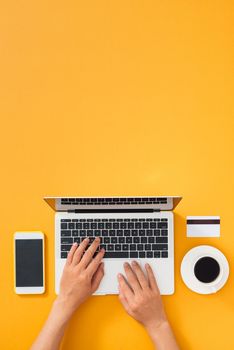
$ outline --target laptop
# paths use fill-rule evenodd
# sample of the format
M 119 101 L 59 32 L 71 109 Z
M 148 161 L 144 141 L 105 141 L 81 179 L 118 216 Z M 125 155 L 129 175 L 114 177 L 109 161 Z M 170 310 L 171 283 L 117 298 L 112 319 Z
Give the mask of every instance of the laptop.
M 173 210 L 183 197 L 151 197 L 153 196 L 141 197 L 137 196 L 135 197 L 44 197 L 45 201 L 52 207 L 55 212 L 55 290 L 58 295 L 59 291 L 60 280 L 69 250 L 74 242 L 80 243 L 84 238 L 89 237 L 91 243 L 97 237 L 101 237 L 101 247 L 105 248 L 106 252 L 104 256 L 104 266 L 105 274 L 98 289 L 94 294 L 104 295 L 105 294 L 118 294 L 118 290 L 117 273 L 124 273 L 123 263 L 126 261 L 137 260 L 144 270 L 145 263 L 149 263 L 153 269 L 159 286 L 160 293 L 164 295 L 169 295 L 174 293 L 174 229 Z

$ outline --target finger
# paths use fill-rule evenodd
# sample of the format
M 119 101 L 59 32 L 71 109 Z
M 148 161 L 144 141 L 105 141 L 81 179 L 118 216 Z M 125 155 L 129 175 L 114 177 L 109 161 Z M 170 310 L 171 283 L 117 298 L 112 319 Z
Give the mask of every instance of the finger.
M 119 286 L 119 299 L 125 310 L 129 313 L 130 313 L 130 308 L 126 298 L 125 297 L 121 289 L 120 284 Z
M 128 282 L 129 283 L 131 287 L 134 292 L 134 294 L 139 292 L 140 290 L 141 292 L 141 287 L 135 273 L 133 271 L 129 263 L 124 263 L 124 268 Z
M 75 241 L 75 244 L 74 242 L 69 252 L 67 257 L 66 264 L 71 264 L 72 262 L 73 257 L 76 250 L 78 246 L 78 245 Z
M 91 289 L 92 287 L 92 293 L 93 293 L 97 290 L 104 275 L 104 263 L 100 263 L 98 267 L 92 278 L 91 285 L 92 285 Z
M 88 266 L 87 269 L 87 271 L 92 277 L 94 274 L 97 270 L 105 253 L 105 250 L 103 249 L 101 249 L 95 257 L 96 258 L 93 258 L 91 262 Z
M 136 275 L 140 285 L 143 288 L 141 289 L 145 289 L 150 286 L 149 285 L 149 284 L 143 272 L 143 271 L 140 266 L 136 261 L 133 261 L 132 264 L 132 268 Z
M 85 268 L 91 261 L 93 257 L 93 256 L 97 249 L 100 243 L 100 238 L 98 237 L 96 237 L 92 244 L 90 246 L 86 251 L 82 258 L 81 263 L 80 261 L 80 266 L 83 268 Z
M 118 274 L 118 280 L 122 293 L 120 294 L 123 294 L 127 301 L 128 302 L 133 299 L 134 295 L 133 292 L 127 283 L 123 275 L 122 274 Z
M 146 270 L 148 277 L 149 282 L 151 289 L 157 291 L 159 293 L 160 293 L 159 290 L 153 271 L 150 265 L 147 262 L 146 266 L 145 264 Z
M 73 257 L 72 263 L 73 265 L 77 265 L 81 260 L 83 254 L 89 242 L 89 238 L 85 238 L 80 244 L 76 250 Z

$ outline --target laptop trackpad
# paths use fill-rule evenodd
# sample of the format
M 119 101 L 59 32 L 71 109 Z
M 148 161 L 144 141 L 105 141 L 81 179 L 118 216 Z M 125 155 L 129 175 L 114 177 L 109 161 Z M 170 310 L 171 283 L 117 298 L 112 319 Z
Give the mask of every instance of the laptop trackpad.
M 129 259 L 123 259 L 119 258 L 118 260 L 108 259 L 103 259 L 104 263 L 104 270 L 105 274 L 98 289 L 95 294 L 119 294 L 117 277 L 118 273 L 121 273 L 125 275 L 124 268 L 123 266 L 124 262 L 129 262 L 130 264 L 131 260 Z

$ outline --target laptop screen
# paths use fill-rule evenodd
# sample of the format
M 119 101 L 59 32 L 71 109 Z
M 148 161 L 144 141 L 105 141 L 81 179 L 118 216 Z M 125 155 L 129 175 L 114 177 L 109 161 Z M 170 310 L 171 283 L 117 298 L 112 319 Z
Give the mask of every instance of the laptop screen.
M 166 197 L 159 196 L 161 197 L 146 196 L 142 197 L 138 196 L 132 197 L 120 197 L 114 196 L 112 197 L 44 197 L 45 201 L 56 211 L 81 210 L 92 210 L 90 211 L 99 210 L 113 210 L 148 209 L 169 210 L 173 210 L 183 197 L 171 197 L 165 196 Z

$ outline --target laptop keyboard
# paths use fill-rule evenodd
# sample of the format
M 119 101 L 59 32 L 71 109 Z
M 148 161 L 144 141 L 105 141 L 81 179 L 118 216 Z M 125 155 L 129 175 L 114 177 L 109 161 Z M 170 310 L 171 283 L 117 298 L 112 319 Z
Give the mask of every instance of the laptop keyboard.
M 60 223 L 61 233 L 61 258 L 66 259 L 69 251 L 73 243 L 76 242 L 79 244 L 88 236 L 90 240 L 89 244 L 91 244 L 96 237 L 100 237 L 101 241 L 100 248 L 104 248 L 106 252 L 105 253 L 104 258 L 168 258 L 168 218 L 138 218 L 125 219 L 113 218 L 106 219 L 102 218 L 98 219 L 83 219 L 61 219 Z

